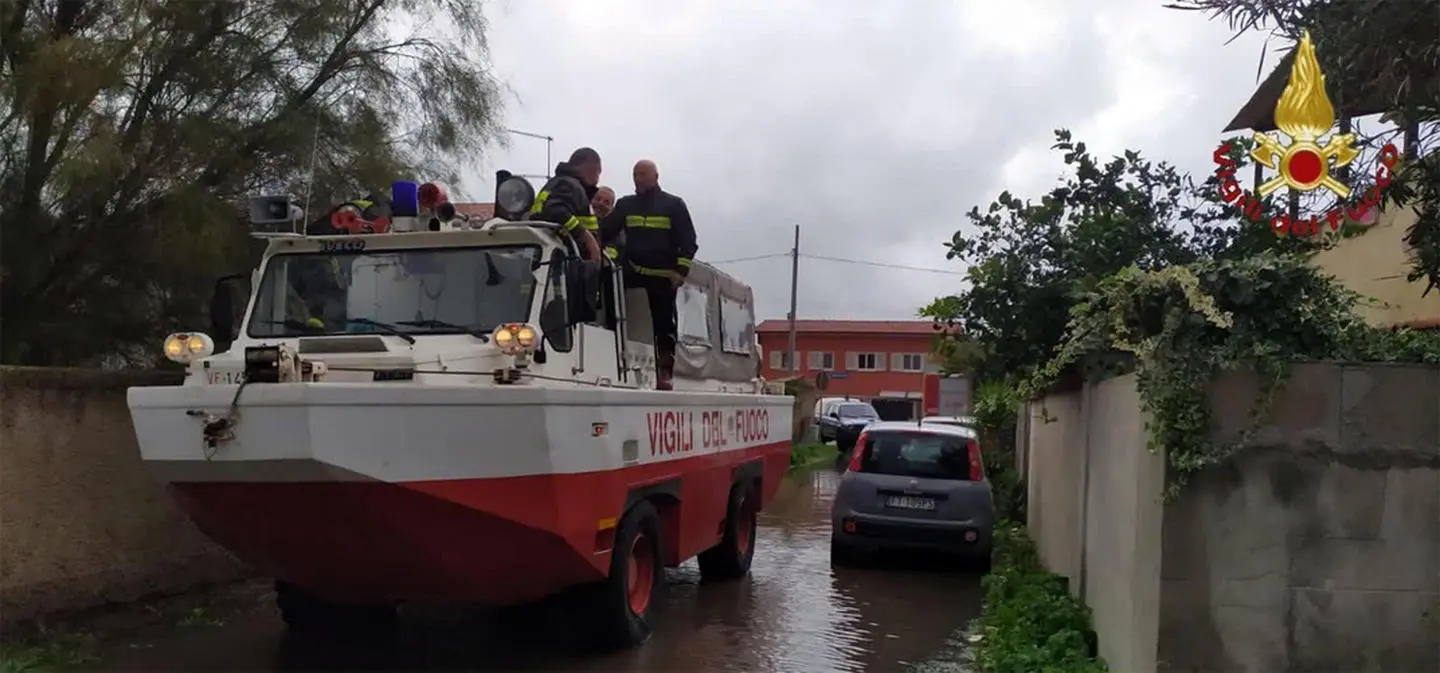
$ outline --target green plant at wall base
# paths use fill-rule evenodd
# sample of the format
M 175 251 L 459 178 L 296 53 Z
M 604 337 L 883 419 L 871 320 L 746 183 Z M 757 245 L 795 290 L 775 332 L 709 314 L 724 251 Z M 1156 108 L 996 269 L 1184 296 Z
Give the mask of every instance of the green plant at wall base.
M 790 465 L 792 469 L 819 464 L 833 458 L 836 452 L 836 447 L 820 443 L 799 443 L 792 445 L 790 457 Z
M 22 642 L 13 642 L 0 645 L 0 673 L 49 673 L 72 669 L 97 662 L 99 658 L 94 654 L 95 638 L 87 634 L 71 633 L 49 633 L 42 631 Z
M 983 580 L 985 595 L 982 615 L 973 625 L 980 638 L 976 646 L 975 660 L 980 673 L 1101 673 L 1109 669 L 1095 657 L 1096 640 L 1088 610 L 1071 596 L 1064 578 L 1044 570 L 1037 558 L 1033 545 L 1020 525 L 1006 521 L 996 525 L 994 570 Z
M 1293 363 L 1310 360 L 1440 363 L 1440 333 L 1381 329 L 1366 325 L 1353 309 L 1358 297 L 1319 272 L 1302 256 L 1267 252 L 1240 259 L 1213 260 L 1148 272 L 1132 267 L 1106 279 L 1073 310 L 1068 333 L 1056 357 L 1027 384 L 1026 396 L 1038 397 L 1065 374 L 1077 370 L 1090 381 L 1133 369 L 1148 421 L 1150 450 L 1166 449 L 1170 480 L 1167 496 L 1173 498 L 1190 474 L 1222 461 L 1243 445 L 1265 418 Z M 1235 442 L 1223 445 L 1213 441 L 1209 394 L 1216 377 L 1228 371 L 1251 371 L 1260 385 L 1250 428 Z
M 1022 475 L 1016 470 L 1016 416 L 1022 400 L 1018 386 L 1008 381 L 990 381 L 978 384 L 974 393 L 973 414 L 980 425 L 981 443 L 987 476 L 991 484 L 992 496 L 998 516 L 1015 520 L 1025 520 L 1026 489 Z

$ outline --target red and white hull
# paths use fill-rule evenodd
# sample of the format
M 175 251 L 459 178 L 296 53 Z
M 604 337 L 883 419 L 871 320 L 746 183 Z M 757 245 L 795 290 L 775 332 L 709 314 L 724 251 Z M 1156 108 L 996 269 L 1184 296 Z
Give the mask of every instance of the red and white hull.
M 719 542 L 729 490 L 739 469 L 755 469 L 762 477 L 763 503 L 771 500 L 788 466 L 792 406 L 788 397 L 717 393 L 555 388 L 310 383 L 249 385 L 243 390 L 233 439 L 207 450 L 195 410 L 223 414 L 235 393 L 234 385 L 131 388 L 129 404 L 143 458 L 171 488 L 204 532 L 256 567 L 335 600 L 515 603 L 528 602 L 607 575 L 616 520 L 636 493 L 660 494 L 667 561 L 673 565 Z

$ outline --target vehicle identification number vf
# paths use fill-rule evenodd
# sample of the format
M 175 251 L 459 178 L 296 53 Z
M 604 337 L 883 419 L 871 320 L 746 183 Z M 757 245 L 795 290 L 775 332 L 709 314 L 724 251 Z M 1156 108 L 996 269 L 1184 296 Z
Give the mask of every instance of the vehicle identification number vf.
M 699 420 L 699 449 L 723 449 L 732 445 L 741 445 L 767 440 L 770 434 L 768 409 L 750 409 L 683 411 L 672 410 L 649 412 L 647 416 L 651 456 L 691 453 L 697 448 L 695 420 Z
M 235 371 L 206 371 L 208 385 L 227 385 L 240 383 L 243 379 L 243 372 Z

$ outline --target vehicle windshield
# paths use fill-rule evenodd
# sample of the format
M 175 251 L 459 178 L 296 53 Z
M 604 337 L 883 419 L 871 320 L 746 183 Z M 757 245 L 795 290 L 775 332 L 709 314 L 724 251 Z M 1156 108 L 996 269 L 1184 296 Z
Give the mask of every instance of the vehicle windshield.
M 870 405 L 864 404 L 844 404 L 837 407 L 837 413 L 840 418 L 849 419 L 874 419 L 878 418 L 878 414 Z
M 283 337 L 347 333 L 402 332 L 409 334 L 465 333 L 486 334 L 502 323 L 528 321 L 535 284 L 534 267 L 540 256 L 539 246 L 527 245 L 275 255 L 266 265 L 247 332 L 250 337 Z
M 856 448 L 863 451 L 861 472 L 912 477 L 963 480 L 969 479 L 969 455 L 968 440 L 947 434 L 889 431 L 867 433 L 865 446 Z

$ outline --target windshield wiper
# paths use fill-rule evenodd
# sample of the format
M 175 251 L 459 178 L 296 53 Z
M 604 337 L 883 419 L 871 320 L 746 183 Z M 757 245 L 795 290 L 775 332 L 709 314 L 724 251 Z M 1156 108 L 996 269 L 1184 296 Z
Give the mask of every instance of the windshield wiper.
M 400 337 L 410 344 L 414 344 L 416 341 L 415 337 L 404 331 L 395 325 L 366 318 L 350 318 L 346 320 L 347 324 L 356 324 L 374 327 L 384 332 Z
M 395 324 L 407 326 L 431 328 L 451 329 L 458 330 L 475 337 L 483 342 L 489 342 L 490 338 L 488 334 L 472 327 L 441 320 L 433 319 L 420 319 L 422 320 L 399 321 Z

